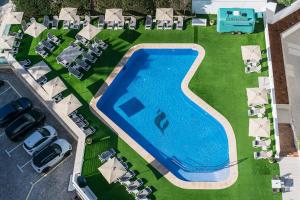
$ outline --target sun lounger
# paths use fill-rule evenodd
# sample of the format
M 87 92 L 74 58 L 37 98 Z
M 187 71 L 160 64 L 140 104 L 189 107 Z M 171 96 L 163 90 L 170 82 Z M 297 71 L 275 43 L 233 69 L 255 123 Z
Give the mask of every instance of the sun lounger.
M 158 30 L 162 30 L 164 27 L 164 22 L 160 20 L 157 20 L 157 28 Z
M 110 158 L 111 158 L 116 155 L 116 151 L 112 148 L 110 149 L 109 150 L 102 153 L 98 156 L 100 161 L 101 161 L 101 163 L 105 162 Z
M 79 35 L 77 35 L 75 36 L 76 42 L 83 44 L 85 46 L 87 46 L 89 43 L 89 41 L 85 38 Z
M 85 15 L 85 18 L 83 22 L 83 27 L 88 26 L 86 25 L 90 24 L 91 18 L 90 20 L 90 16 Z
M 96 129 L 93 127 L 89 127 L 83 130 L 83 131 L 85 134 L 87 138 L 89 136 L 96 132 Z
M 165 25 L 165 30 L 172 30 L 173 28 L 173 21 L 168 21 Z
M 104 15 L 100 15 L 99 18 L 98 24 L 98 28 L 103 29 L 105 25 L 105 20 L 104 22 L 105 16 Z
M 266 151 L 254 152 L 254 159 L 266 159 L 271 158 L 273 154 L 272 150 L 268 151 Z
M 21 26 L 24 33 L 27 28 L 28 27 L 26 22 L 27 21 L 23 20 L 21 22 Z
M 37 83 L 42 86 L 43 85 L 47 82 L 47 77 L 43 76 L 37 80 Z
M 122 182 L 124 182 L 128 181 L 137 175 L 136 174 L 134 171 L 130 170 L 128 170 L 124 175 L 117 180 L 119 182 L 122 184 Z
M 137 193 L 136 196 L 135 200 L 136 199 L 140 199 L 145 198 L 151 194 L 152 192 L 151 188 L 149 187 L 147 187 Z
M 18 30 L 21 32 L 16 33 L 18 32 L 9 32 L 10 37 L 11 36 L 14 36 L 15 38 L 20 40 L 23 39 L 24 34 L 23 34 L 21 30 Z
M 113 29 L 114 27 L 114 22 L 112 21 L 108 21 L 107 24 L 107 29 Z
M 89 125 L 89 122 L 85 119 L 75 122 L 77 126 L 83 130 L 85 128 Z
M 125 160 L 121 157 L 116 158 L 118 159 L 121 164 L 122 164 L 125 169 L 128 169 L 128 164 L 124 161 Z
M 125 21 L 124 16 L 121 21 L 117 24 L 117 29 L 124 29 Z
M 52 25 L 52 29 L 57 29 L 58 27 L 59 20 L 58 16 L 53 16 Z
M 64 20 L 63 23 L 63 29 L 69 29 L 70 23 L 70 21 Z
M 107 44 L 103 41 L 96 38 L 95 38 L 94 42 L 101 48 L 104 50 L 106 50 L 108 48 L 108 44 Z
M 48 33 L 47 37 L 49 41 L 50 41 L 55 44 L 58 45 L 60 44 L 60 39 L 56 36 L 50 33 Z
M 48 54 L 43 48 L 43 46 L 39 45 L 37 47 L 36 45 L 35 52 L 40 55 L 44 58 L 48 56 Z
M 131 30 L 135 30 L 136 28 L 136 18 L 132 16 L 130 17 L 129 26 L 130 31 Z
M 27 59 L 19 61 L 19 64 L 25 68 L 29 67 L 31 64 L 31 60 Z
M 152 29 L 152 16 L 151 15 L 147 15 L 146 17 L 145 24 L 145 29 L 147 30 Z
M 259 147 L 264 148 L 268 148 L 271 144 L 271 139 L 262 140 L 257 138 L 258 139 L 253 140 L 252 145 L 254 148 L 258 148 Z
M 70 26 L 72 29 L 76 29 L 76 30 L 80 28 L 80 17 L 78 16 L 77 15 L 74 21 L 73 20 Z
M 43 25 L 48 28 L 49 28 L 49 16 L 44 16 L 43 21 Z
M 184 20 L 182 16 L 178 16 L 177 20 L 176 29 L 178 30 L 182 30 L 183 28 L 183 24 Z
M 36 22 L 36 20 L 33 16 L 32 18 L 31 16 L 30 21 L 32 23 Z
M 83 59 L 87 60 L 92 63 L 95 63 L 97 59 L 97 58 L 90 54 L 91 53 L 84 52 L 83 55 Z
M 83 74 L 78 70 L 72 67 L 69 67 L 68 69 L 69 73 L 79 79 L 81 79 L 83 76 Z
M 20 41 L 16 40 L 15 40 L 13 44 L 13 47 L 17 47 L 17 49 L 20 45 Z
M 266 110 L 264 106 L 262 107 L 250 107 L 250 109 L 248 111 L 248 116 L 256 116 L 262 118 L 265 114 L 265 112 Z
M 102 52 L 102 51 L 95 47 L 91 46 L 90 46 L 88 50 L 88 53 L 93 54 L 94 54 L 99 57 L 101 56 Z
M 59 57 L 56 57 L 57 63 L 63 65 L 65 67 L 69 67 L 70 63 L 68 63 L 65 59 L 64 61 L 61 57 L 57 56 Z
M 41 45 L 51 52 L 53 52 L 55 48 L 55 46 L 51 44 L 48 40 L 41 40 L 43 41 L 39 42 L 39 45 Z
M 79 59 L 75 59 L 77 60 L 75 61 L 77 65 L 79 65 L 83 70 L 88 71 L 91 67 L 91 65 L 90 65 L 83 60 Z
M 126 188 L 126 190 L 130 193 L 135 190 L 139 188 L 139 187 L 143 185 L 143 181 L 141 179 L 137 179 L 134 181 L 128 181 L 129 184 L 125 184 Z

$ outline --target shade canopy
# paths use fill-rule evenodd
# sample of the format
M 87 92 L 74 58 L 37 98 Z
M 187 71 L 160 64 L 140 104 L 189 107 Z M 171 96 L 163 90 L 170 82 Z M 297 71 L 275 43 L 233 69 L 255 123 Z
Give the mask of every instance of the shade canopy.
M 79 35 L 80 35 L 88 40 L 90 40 L 94 38 L 100 31 L 101 30 L 96 27 L 90 24 L 89 24 L 83 28 L 78 34 Z
M 81 103 L 73 94 L 71 94 L 69 95 L 61 100 L 61 101 L 56 104 L 54 104 L 55 109 L 59 110 L 61 112 L 66 115 L 68 115 L 75 111 L 76 110 L 83 105 Z
M 259 88 L 269 90 L 271 88 L 270 84 L 270 80 L 269 77 L 258 77 L 259 87 Z
M 156 11 L 156 20 L 165 21 L 173 21 L 173 8 L 157 8 Z
M 0 49 L 12 49 L 14 44 L 15 38 L 14 36 L 3 36 L 1 37 L 0 38 Z
M 105 21 L 108 22 L 108 21 L 119 22 L 123 21 L 122 9 L 106 9 L 105 14 Z
M 62 80 L 58 77 L 55 78 L 49 81 L 42 86 L 44 89 L 48 94 L 51 98 L 57 95 L 67 89 L 67 88 Z
M 249 136 L 258 137 L 270 137 L 270 121 L 266 118 L 250 118 L 249 121 Z
M 44 25 L 36 22 L 33 22 L 25 31 L 25 33 L 30 35 L 35 38 L 39 36 L 46 28 Z
M 247 46 L 241 46 L 242 56 L 243 60 L 245 61 L 250 60 L 248 61 L 258 62 L 262 59 L 261 50 L 259 45 L 249 45 Z
M 22 12 L 9 12 L 11 13 L 7 13 L 4 17 L 4 23 L 9 24 L 21 24 L 23 16 L 24 13 Z
M 101 166 L 98 169 L 100 172 L 102 174 L 109 184 L 114 182 L 119 178 L 124 175 L 127 171 L 124 167 L 116 157 L 112 157 L 114 158 L 111 158 Z
M 77 13 L 77 8 L 67 7 L 63 8 L 62 8 L 59 14 L 59 20 L 74 21 L 76 19 Z
M 37 80 L 51 71 L 51 70 L 47 64 L 43 61 L 40 61 L 40 62 L 34 65 L 28 69 L 28 71 L 32 76 L 35 80 Z
M 263 105 L 268 103 L 268 99 L 267 90 L 259 88 L 247 88 L 246 91 L 247 89 L 248 105 L 250 106 Z

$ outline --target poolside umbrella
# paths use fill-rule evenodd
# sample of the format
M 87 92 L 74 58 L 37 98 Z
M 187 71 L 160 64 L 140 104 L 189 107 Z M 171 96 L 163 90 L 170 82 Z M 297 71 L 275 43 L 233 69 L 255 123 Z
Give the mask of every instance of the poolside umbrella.
M 266 90 L 270 89 L 270 81 L 269 77 L 258 77 L 259 87 L 259 88 L 264 89 L 268 89 Z
M 105 14 L 105 20 L 106 22 L 110 21 L 119 22 L 123 20 L 122 9 L 106 9 Z
M 0 38 L 0 49 L 12 49 L 14 44 L 15 38 L 14 36 L 3 36 L 1 37 Z
M 262 59 L 261 50 L 259 45 L 249 45 L 247 46 L 241 46 L 242 56 L 243 60 L 245 61 L 249 60 L 254 62 L 258 62 Z
M 59 14 L 59 20 L 72 21 L 74 21 L 77 15 L 77 8 L 67 7 L 63 8 L 62 8 Z
M 270 137 L 270 121 L 266 118 L 250 118 L 249 121 L 249 136 L 258 137 Z
M 101 166 L 98 169 L 100 172 L 102 174 L 109 184 L 114 182 L 119 178 L 124 175 L 127 171 L 124 167 L 116 157 L 112 158 L 111 158 Z
M 157 8 L 156 11 L 156 20 L 165 21 L 173 21 L 173 8 Z
M 28 71 L 32 76 L 35 80 L 37 80 L 51 71 L 51 70 L 47 64 L 43 61 L 40 61 L 40 62 L 34 65 L 28 69 Z
M 4 23 L 9 24 L 21 24 L 23 16 L 24 13 L 22 12 L 9 12 L 11 13 L 7 13 L 4 17 Z
M 68 115 L 75 111 L 76 110 L 83 105 L 81 103 L 73 94 L 71 94 L 69 95 L 61 100 L 61 101 L 56 104 L 54 104 L 55 109 L 56 109 L 63 113 L 64 114 Z
M 35 38 L 39 36 L 46 28 L 44 25 L 36 22 L 33 22 L 25 31 L 25 33 L 30 35 Z
M 267 92 L 265 89 L 257 88 L 247 88 L 246 91 L 247 89 L 248 105 L 250 106 L 263 105 L 268 103 L 268 99 Z
M 49 81 L 42 86 L 47 93 L 48 93 L 51 98 L 57 95 L 67 89 L 67 88 L 62 80 L 58 77 L 55 78 Z
M 80 35 L 88 40 L 90 40 L 94 38 L 100 31 L 101 30 L 96 27 L 90 24 L 89 24 L 83 28 L 78 34 L 79 35 Z

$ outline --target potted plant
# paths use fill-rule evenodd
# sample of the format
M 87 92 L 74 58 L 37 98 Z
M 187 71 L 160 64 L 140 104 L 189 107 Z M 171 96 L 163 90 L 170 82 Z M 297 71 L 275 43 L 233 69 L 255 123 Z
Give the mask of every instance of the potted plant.
M 212 18 L 209 22 L 210 26 L 213 26 L 215 24 L 215 20 L 213 19 Z
M 92 144 L 92 138 L 90 137 L 86 139 L 86 144 L 89 144 L 87 145 Z

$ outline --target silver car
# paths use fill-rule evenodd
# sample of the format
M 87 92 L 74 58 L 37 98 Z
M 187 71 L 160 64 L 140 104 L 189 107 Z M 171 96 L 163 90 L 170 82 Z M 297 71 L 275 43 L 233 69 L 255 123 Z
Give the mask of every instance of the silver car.
M 39 173 L 47 173 L 51 167 L 55 166 L 55 165 L 61 161 L 71 153 L 72 148 L 71 144 L 64 139 L 58 139 L 52 143 L 34 155 L 31 163 L 34 170 L 38 172 Z
M 36 129 L 27 139 L 26 138 L 23 144 L 23 147 L 28 154 L 31 155 L 35 154 L 53 141 L 57 139 L 57 133 L 55 129 L 52 126 L 46 125 L 41 128 Z

